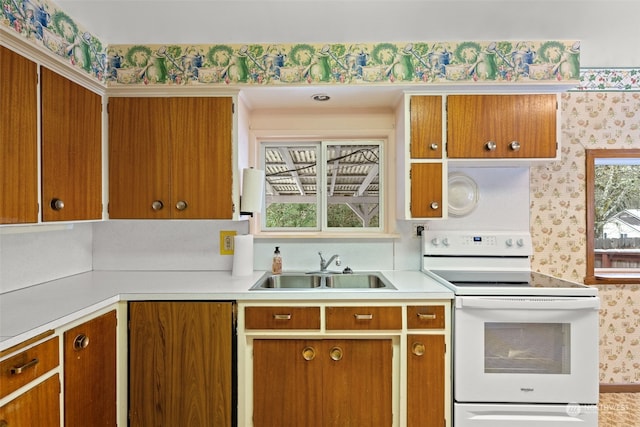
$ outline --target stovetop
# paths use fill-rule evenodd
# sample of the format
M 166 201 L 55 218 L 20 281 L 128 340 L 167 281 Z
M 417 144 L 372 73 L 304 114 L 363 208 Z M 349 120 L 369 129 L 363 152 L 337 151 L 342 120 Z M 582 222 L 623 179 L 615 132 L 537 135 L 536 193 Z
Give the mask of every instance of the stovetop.
M 597 289 L 586 285 L 554 277 L 546 274 L 530 271 L 459 271 L 427 270 L 427 272 L 453 291 L 456 295 L 493 296 L 577 296 L 584 297 L 597 296 Z

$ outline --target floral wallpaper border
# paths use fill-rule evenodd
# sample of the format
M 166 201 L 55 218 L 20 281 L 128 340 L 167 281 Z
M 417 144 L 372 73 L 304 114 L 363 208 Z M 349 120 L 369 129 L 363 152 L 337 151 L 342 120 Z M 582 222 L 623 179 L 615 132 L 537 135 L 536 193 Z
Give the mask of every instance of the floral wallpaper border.
M 577 82 L 580 76 L 580 41 L 460 41 L 456 42 L 426 41 L 386 43 L 273 44 L 155 45 L 116 45 L 104 46 L 101 40 L 79 25 L 73 19 L 49 0 L 1 0 L 0 27 L 52 52 L 71 65 L 85 72 L 107 86 L 164 84 L 169 85 L 183 85 L 192 84 L 225 85 L 386 84 L 392 83 L 415 84 L 468 84 L 476 82 L 517 84 L 532 83 Z

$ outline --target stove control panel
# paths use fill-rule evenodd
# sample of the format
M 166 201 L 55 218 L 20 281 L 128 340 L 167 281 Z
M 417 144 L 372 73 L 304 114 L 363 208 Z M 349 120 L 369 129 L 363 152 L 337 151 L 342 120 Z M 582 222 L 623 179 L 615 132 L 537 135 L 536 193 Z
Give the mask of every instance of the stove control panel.
M 423 255 L 430 255 L 457 256 L 463 255 L 478 256 L 528 256 L 532 254 L 532 243 L 530 233 L 514 231 L 482 231 L 446 230 L 424 230 L 423 235 Z

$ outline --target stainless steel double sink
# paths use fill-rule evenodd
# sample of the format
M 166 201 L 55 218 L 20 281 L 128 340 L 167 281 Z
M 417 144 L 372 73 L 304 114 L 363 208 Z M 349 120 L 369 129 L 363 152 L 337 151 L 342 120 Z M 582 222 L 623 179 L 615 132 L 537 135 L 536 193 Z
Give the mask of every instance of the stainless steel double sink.
M 285 273 L 277 275 L 273 275 L 268 273 L 257 282 L 250 290 L 296 290 L 309 289 L 313 290 L 326 289 L 378 289 L 397 290 L 381 273 L 373 272 L 364 272 L 362 273 L 350 273 L 346 274 L 336 273 Z

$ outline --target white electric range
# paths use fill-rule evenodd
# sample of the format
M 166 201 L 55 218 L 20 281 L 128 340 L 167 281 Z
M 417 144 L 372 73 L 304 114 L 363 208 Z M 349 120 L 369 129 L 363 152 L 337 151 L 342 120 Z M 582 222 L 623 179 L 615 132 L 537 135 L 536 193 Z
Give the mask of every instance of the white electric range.
M 597 427 L 598 377 L 598 312 L 600 303 L 596 288 L 531 271 L 532 241 L 528 232 L 513 231 L 426 230 L 422 240 L 423 271 L 455 292 L 453 323 L 453 355 L 454 427 L 502 426 L 537 427 L 570 426 L 579 421 L 581 426 Z

